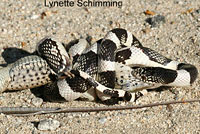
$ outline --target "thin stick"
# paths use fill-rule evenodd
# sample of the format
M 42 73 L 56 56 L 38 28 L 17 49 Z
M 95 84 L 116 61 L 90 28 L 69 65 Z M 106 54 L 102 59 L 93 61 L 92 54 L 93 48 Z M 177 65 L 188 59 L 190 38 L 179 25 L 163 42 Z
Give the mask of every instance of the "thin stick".
M 114 111 L 121 110 L 136 109 L 140 109 L 149 107 L 153 107 L 157 106 L 166 105 L 174 104 L 187 103 L 200 102 L 200 100 L 199 99 L 195 99 L 193 100 L 175 101 L 164 102 L 156 103 L 147 104 L 141 105 L 136 105 L 120 106 L 116 106 L 98 107 L 80 107 L 62 108 L 37 108 L 25 107 L 27 108 L 19 107 L 1 107 L 0 109 L 0 113 L 16 115 L 17 116 L 26 116 L 42 114 L 59 113 L 79 112 L 90 112 L 107 111 Z

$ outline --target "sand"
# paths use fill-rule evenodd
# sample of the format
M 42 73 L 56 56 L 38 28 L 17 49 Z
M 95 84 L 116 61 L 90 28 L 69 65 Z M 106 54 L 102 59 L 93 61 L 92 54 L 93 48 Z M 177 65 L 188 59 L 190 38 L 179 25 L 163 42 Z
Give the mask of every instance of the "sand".
M 144 1 L 137 0 L 133 1 L 129 0 L 124 0 L 121 8 L 115 7 L 78 7 L 76 1 L 74 6 L 62 7 L 45 7 L 45 1 L 25 0 L 16 1 L 14 0 L 2 0 L 0 4 L 0 64 L 3 65 L 16 59 L 19 55 L 9 50 L 5 55 L 5 49 L 12 47 L 23 49 L 30 52 L 34 52 L 37 42 L 46 36 L 53 36 L 62 42 L 67 43 L 75 39 L 84 38 L 91 36 L 93 42 L 103 37 L 110 30 L 117 27 L 125 28 L 134 34 L 144 46 L 149 47 L 172 59 L 192 64 L 200 70 L 200 0 L 194 0 L 189 1 L 181 0 L 142 0 Z M 130 110 L 106 112 L 82 113 L 70 113 L 50 114 L 22 117 L 0 114 L 0 129 L 2 134 L 26 133 L 41 134 L 57 133 L 62 134 L 67 133 L 72 134 L 81 133 L 125 133 L 129 134 L 138 133 L 200 133 L 200 107 L 199 103 L 182 104 L 170 105 L 171 107 L 162 106 L 135 110 Z M 198 77 L 194 84 L 188 87 L 175 88 L 171 88 L 175 93 L 170 92 L 170 90 L 165 90 L 161 92 L 151 92 L 138 101 L 139 104 L 146 104 L 156 102 L 162 102 L 176 100 L 196 99 L 200 98 L 200 81 Z M 36 107 L 34 101 L 36 97 L 30 90 L 24 90 L 16 92 L 6 92 L 0 95 L 0 105 L 11 107 Z M 92 107 L 105 106 L 95 102 L 77 101 L 72 102 L 59 103 L 41 102 L 40 107 L 78 107 L 85 106 Z M 56 129 L 48 130 L 39 130 L 38 123 L 47 119 L 57 120 L 60 123 Z M 153 27 L 144 20 L 157 15 L 161 15 L 165 17 L 165 22 L 162 22 Z M 118 105 L 127 105 L 128 103 L 122 102 Z M 146 10 L 152 11 L 149 13 L 145 14 Z

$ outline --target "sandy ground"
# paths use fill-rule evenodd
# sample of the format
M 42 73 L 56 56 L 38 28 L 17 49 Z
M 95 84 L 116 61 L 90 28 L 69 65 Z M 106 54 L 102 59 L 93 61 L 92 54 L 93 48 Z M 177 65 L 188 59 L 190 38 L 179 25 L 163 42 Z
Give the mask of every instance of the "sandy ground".
M 26 50 L 30 52 L 34 51 L 37 42 L 47 35 L 53 35 L 61 41 L 67 43 L 74 39 L 91 36 L 93 42 L 102 37 L 111 29 L 117 27 L 125 28 L 133 33 L 141 42 L 144 46 L 149 47 L 172 59 L 193 64 L 200 70 L 200 0 L 167 0 L 146 0 L 140 1 L 124 0 L 122 8 L 112 7 L 92 7 L 86 8 L 74 6 L 75 7 L 61 7 L 49 8 L 44 6 L 44 1 L 26 0 L 2 0 L 0 3 L 0 52 L 2 55 L 0 58 L 0 64 L 2 65 L 6 63 L 5 57 L 2 58 L 4 50 L 9 47 L 14 47 Z M 2 134 L 25 133 L 40 134 L 57 133 L 61 134 L 68 133 L 74 134 L 79 133 L 126 133 L 130 134 L 135 133 L 200 133 L 200 107 L 199 103 L 193 103 L 189 104 L 183 104 L 171 105 L 171 107 L 161 106 L 152 108 L 148 108 L 136 110 L 131 110 L 107 112 L 81 113 L 71 113 L 51 114 L 22 117 L 0 114 L 0 129 Z M 140 105 L 155 102 L 163 102 L 165 101 L 200 98 L 200 81 L 198 77 L 196 81 L 191 87 L 177 88 L 173 88 L 175 94 L 167 90 L 160 92 L 151 92 L 146 96 L 139 100 Z M 37 107 L 32 103 L 36 97 L 28 90 L 14 92 L 7 92 L 0 95 L 0 106 L 15 106 L 26 107 L 26 106 Z M 57 103 L 43 102 L 41 107 L 66 107 L 77 106 L 75 107 L 85 106 L 94 107 L 103 105 L 94 102 L 74 101 L 75 102 Z M 48 131 L 38 130 L 37 123 L 45 119 L 52 119 L 60 122 L 60 126 L 56 130 Z M 165 22 L 153 27 L 145 21 L 148 18 L 157 15 L 161 15 L 165 16 Z M 12 60 L 16 55 L 11 52 L 6 58 Z M 144 13 L 147 9 L 155 13 L 154 15 L 148 15 Z M 127 105 L 124 102 L 119 105 Z

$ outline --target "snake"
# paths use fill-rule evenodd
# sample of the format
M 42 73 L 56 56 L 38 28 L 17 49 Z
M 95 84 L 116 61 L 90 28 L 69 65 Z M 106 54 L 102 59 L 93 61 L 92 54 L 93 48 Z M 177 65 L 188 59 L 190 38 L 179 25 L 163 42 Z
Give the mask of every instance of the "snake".
M 146 89 L 153 89 L 162 86 L 190 86 L 196 79 L 198 75 L 198 71 L 195 66 L 187 63 L 183 63 L 169 59 L 155 51 L 149 48 L 143 46 L 140 42 L 132 33 L 125 29 L 119 28 L 115 28 L 108 32 L 105 37 L 97 41 L 91 45 L 84 39 L 80 39 L 68 44 L 64 44 L 51 37 L 46 37 L 37 44 L 36 51 L 33 55 L 24 57 L 11 64 L 6 67 L 0 69 L 0 91 L 1 93 L 8 90 L 19 90 L 44 86 L 48 89 L 45 92 L 46 96 L 54 93 L 58 94 L 61 98 L 67 101 L 72 101 L 80 98 L 84 98 L 92 101 L 98 98 L 102 101 L 109 102 L 114 102 L 120 98 L 126 101 L 135 101 L 139 92 L 144 94 Z

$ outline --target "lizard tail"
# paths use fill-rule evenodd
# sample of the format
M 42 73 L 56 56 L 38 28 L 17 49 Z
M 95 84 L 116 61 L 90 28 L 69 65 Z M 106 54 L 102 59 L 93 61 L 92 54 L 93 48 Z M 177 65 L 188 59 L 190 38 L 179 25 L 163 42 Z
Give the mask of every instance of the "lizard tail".
M 8 86 L 11 79 L 10 80 L 9 70 L 10 72 L 10 67 L 9 66 L 7 67 L 1 68 L 0 71 L 0 93 L 1 93 L 6 90 L 7 86 Z

